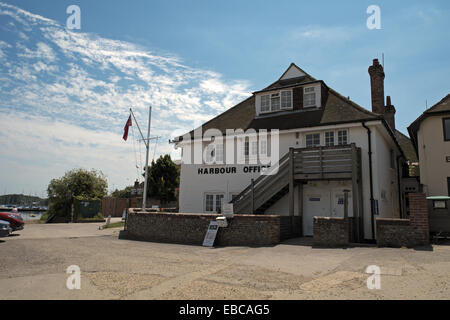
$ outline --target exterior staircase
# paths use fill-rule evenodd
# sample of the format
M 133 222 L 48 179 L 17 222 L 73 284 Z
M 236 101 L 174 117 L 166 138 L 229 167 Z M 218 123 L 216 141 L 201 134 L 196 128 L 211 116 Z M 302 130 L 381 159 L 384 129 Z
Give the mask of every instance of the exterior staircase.
M 352 179 L 357 187 L 360 168 L 360 149 L 356 147 L 354 143 L 350 145 L 307 148 L 290 148 L 289 152 L 282 157 L 277 164 L 273 165 L 265 170 L 256 180 L 252 180 L 251 184 L 232 200 L 234 208 L 234 212 L 239 214 L 263 214 L 270 207 L 287 194 L 289 194 L 290 207 L 290 211 L 293 211 L 294 203 L 294 197 L 293 190 L 296 183 L 303 183 L 309 180 L 348 180 Z

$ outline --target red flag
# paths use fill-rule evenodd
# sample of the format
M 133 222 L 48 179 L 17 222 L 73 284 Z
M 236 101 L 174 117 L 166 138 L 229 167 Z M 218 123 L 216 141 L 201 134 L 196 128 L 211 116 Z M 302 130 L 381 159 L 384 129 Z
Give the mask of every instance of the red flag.
M 128 137 L 128 131 L 130 126 L 132 126 L 131 114 L 128 119 L 124 128 L 124 132 L 123 139 L 126 141 Z

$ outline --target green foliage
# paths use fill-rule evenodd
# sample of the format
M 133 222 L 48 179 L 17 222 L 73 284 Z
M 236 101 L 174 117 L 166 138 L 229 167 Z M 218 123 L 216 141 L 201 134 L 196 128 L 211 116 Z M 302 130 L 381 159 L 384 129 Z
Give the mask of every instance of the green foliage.
M 176 200 L 174 193 L 175 189 L 179 186 L 179 170 L 175 163 L 171 159 L 170 155 L 165 155 L 159 157 L 156 162 L 152 161 L 151 166 L 149 167 L 148 190 L 148 195 L 159 200 L 163 203 Z
M 58 179 L 52 179 L 48 186 L 47 192 L 48 194 L 50 205 L 48 213 L 60 216 L 70 216 L 71 206 L 76 196 L 79 199 L 102 199 L 107 193 L 107 182 L 104 175 L 101 171 L 93 170 L 76 169 L 66 172 L 64 176 Z
M 133 186 L 128 186 L 121 190 L 116 189 L 114 192 L 112 192 L 111 196 L 117 198 L 132 198 L 131 190 L 133 189 Z
M 8 195 L 1 195 L 0 198 L 0 204 L 21 205 L 31 205 L 35 203 L 40 206 L 44 206 L 48 205 L 48 199 L 43 199 L 38 197 L 25 195 L 21 194 L 10 194 Z

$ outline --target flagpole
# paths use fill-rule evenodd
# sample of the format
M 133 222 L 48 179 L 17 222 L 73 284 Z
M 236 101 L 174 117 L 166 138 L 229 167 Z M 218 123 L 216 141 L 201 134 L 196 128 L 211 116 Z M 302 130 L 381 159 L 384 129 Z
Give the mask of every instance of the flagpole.
M 148 174 L 148 162 L 149 158 L 150 134 L 151 116 L 152 108 L 150 105 L 149 110 L 148 130 L 147 134 L 146 153 L 145 172 L 145 178 L 143 195 L 143 199 L 142 208 L 144 209 L 146 208 L 147 200 L 147 194 Z

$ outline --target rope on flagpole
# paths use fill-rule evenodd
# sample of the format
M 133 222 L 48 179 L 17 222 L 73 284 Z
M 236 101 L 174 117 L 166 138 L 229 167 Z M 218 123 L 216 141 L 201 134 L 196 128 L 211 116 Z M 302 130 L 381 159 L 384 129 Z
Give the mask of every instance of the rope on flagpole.
M 132 131 L 133 147 L 135 162 L 136 171 L 138 182 L 139 180 L 139 167 L 137 161 L 136 151 L 135 140 L 134 130 L 133 126 L 131 126 L 132 130 L 130 131 Z

